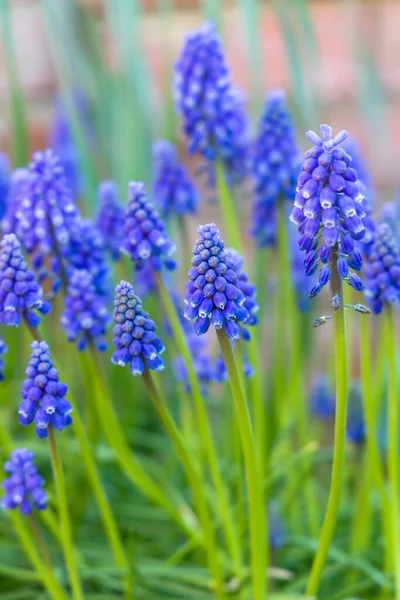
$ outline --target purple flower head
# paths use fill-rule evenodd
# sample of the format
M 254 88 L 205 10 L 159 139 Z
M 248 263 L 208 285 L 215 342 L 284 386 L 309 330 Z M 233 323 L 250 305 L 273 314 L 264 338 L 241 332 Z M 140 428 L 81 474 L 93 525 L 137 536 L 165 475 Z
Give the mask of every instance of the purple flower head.
M 71 125 L 65 107 L 61 101 L 55 102 L 55 110 L 50 135 L 49 143 L 52 149 L 57 153 L 65 173 L 66 178 L 75 198 L 80 195 L 82 188 L 82 175 L 79 152 L 74 140 Z
M 319 280 L 310 293 L 310 297 L 315 297 L 330 280 L 330 263 L 333 255 L 337 255 L 339 275 L 358 291 L 363 289 L 362 282 L 358 275 L 349 273 L 349 268 L 361 270 L 363 261 L 355 244 L 365 237 L 364 219 L 366 215 L 363 203 L 364 196 L 361 191 L 356 170 L 351 166 L 352 160 L 345 150 L 339 146 L 347 136 L 347 132 L 343 130 L 332 138 L 332 128 L 327 125 L 320 125 L 321 138 L 313 131 L 307 132 L 306 137 L 314 146 L 306 152 L 298 182 L 294 203 L 290 218 L 298 227 L 299 237 L 299 248 L 305 253 L 304 264 L 306 275 L 311 275 L 319 269 Z
M 243 94 L 232 84 L 230 74 L 226 63 L 221 41 L 212 23 L 205 23 L 201 28 L 188 34 L 180 56 L 175 65 L 174 82 L 174 94 L 177 109 L 182 118 L 184 131 L 189 143 L 189 152 L 201 154 L 208 161 L 221 160 L 230 179 L 240 180 L 245 176 L 247 169 L 246 163 L 248 152 L 248 121 L 245 109 Z
M 113 343 L 116 349 L 111 359 L 114 364 L 124 366 L 129 363 L 132 375 L 142 375 L 145 368 L 158 371 L 164 369 L 164 363 L 161 355 L 164 350 L 164 346 L 161 340 L 156 335 L 156 325 L 149 317 L 147 312 L 143 309 L 140 299 L 135 295 L 132 284 L 122 280 L 116 287 L 114 303 L 114 311 L 113 316 L 115 324 L 113 331 L 114 336 Z
M 61 252 L 69 244 L 71 228 L 75 225 L 78 218 L 78 210 L 74 202 L 72 194 L 67 182 L 64 170 L 59 159 L 50 148 L 42 152 L 36 152 L 30 165 L 30 177 L 26 187 L 22 186 L 21 195 L 17 200 L 16 221 L 15 232 L 22 245 L 28 253 L 33 254 L 32 265 L 36 271 L 42 270 L 47 256 L 51 258 L 49 263 L 50 273 L 42 273 L 47 276 L 51 275 L 52 279 L 58 279 L 60 271 L 58 258 Z
M 240 328 L 238 323 L 244 323 L 249 319 L 250 315 L 244 304 L 247 296 L 238 288 L 238 278 L 234 269 L 235 264 L 226 251 L 218 229 L 213 223 L 198 227 L 199 237 L 193 250 L 192 266 L 188 274 L 189 280 L 186 285 L 185 306 L 184 316 L 189 320 L 195 319 L 193 327 L 194 334 L 201 335 L 207 332 L 211 323 L 217 329 L 223 329 L 231 340 L 237 340 L 240 336 Z
M 5 510 L 10 510 L 18 508 L 23 515 L 29 515 L 35 509 L 40 511 L 47 508 L 47 495 L 44 489 L 44 481 L 38 472 L 34 462 L 34 454 L 26 449 L 17 449 L 12 452 L 9 459 L 4 465 L 4 469 L 9 476 L 2 483 L 4 494 L 0 505 Z
M 247 326 L 251 326 L 256 325 L 258 321 L 257 314 L 259 307 L 256 298 L 256 289 L 254 285 L 249 282 L 248 277 L 243 268 L 244 260 L 236 250 L 230 248 L 225 250 L 227 255 L 233 262 L 233 266 L 232 267 L 237 277 L 236 287 L 242 292 L 245 297 L 243 307 L 248 311 L 249 315 L 246 321 L 246 327 L 241 326 L 241 337 L 247 341 L 250 339 L 250 334 L 247 329 Z
M 252 213 L 252 235 L 257 239 L 259 246 L 274 245 L 276 240 L 276 208 L 279 197 L 292 201 L 295 195 L 297 179 L 300 171 L 300 156 L 296 138 L 295 128 L 286 103 L 285 93 L 281 90 L 275 90 L 268 95 L 259 127 L 259 131 L 253 147 L 252 158 L 252 173 L 255 184 L 255 201 Z
M 198 197 L 198 193 L 185 168 L 180 162 L 175 148 L 172 144 L 165 140 L 158 140 L 153 147 L 153 151 L 155 167 L 154 184 L 154 197 L 163 217 L 168 217 L 174 214 L 178 215 L 193 214 L 197 211 Z
M 4 362 L 2 357 L 7 351 L 7 347 L 4 341 L 0 338 L 0 382 L 4 380 Z
M 334 418 L 335 412 L 335 396 L 333 392 L 327 376 L 321 373 L 315 377 L 310 394 L 310 408 L 311 412 L 321 419 L 324 420 L 330 420 Z
M 8 157 L 6 154 L 0 152 L 0 221 L 4 216 L 6 212 L 7 204 L 7 198 L 9 193 L 10 181 L 10 165 Z
M 138 182 L 130 182 L 129 187 L 129 199 L 125 214 L 121 250 L 131 258 L 137 269 L 143 268 L 148 262 L 154 270 L 160 270 L 162 265 L 171 270 L 175 268 L 175 263 L 170 257 L 175 248 L 166 232 L 164 223 L 157 213 L 145 192 L 144 185 Z
M 74 270 L 69 279 L 67 293 L 64 299 L 64 304 L 65 308 L 61 316 L 60 322 L 67 335 L 69 341 L 75 341 L 79 350 L 84 350 L 89 342 L 93 342 L 99 351 L 104 351 L 107 346 L 105 339 L 106 329 L 110 319 L 103 297 L 97 294 L 92 275 L 88 270 Z
M 71 413 L 72 409 L 71 405 L 65 397 L 68 390 L 67 384 L 59 382 L 59 375 L 51 359 L 48 343 L 35 341 L 31 345 L 32 351 L 26 371 L 27 378 L 23 382 L 21 391 L 22 399 L 18 411 L 20 424 L 26 426 L 35 423 L 36 433 L 39 438 L 46 438 L 48 434 L 48 427 L 52 427 L 57 430 L 63 430 L 72 423 Z
M 43 290 L 36 281 L 33 272 L 28 267 L 22 253 L 21 245 L 13 233 L 5 235 L 0 243 L 0 323 L 9 326 L 18 327 L 23 316 L 32 327 L 37 327 L 40 322 L 40 318 L 36 311 L 43 314 L 48 314 L 51 309 L 50 304 L 43 300 Z
M 79 218 L 70 230 L 70 240 L 63 253 L 64 261 L 67 269 L 68 277 L 73 270 L 87 270 L 91 274 L 96 293 L 100 296 L 108 296 L 110 293 L 111 277 L 110 268 L 107 262 L 105 245 L 103 237 L 101 233 L 95 226 L 91 219 L 83 219 Z
M 8 195 L 7 194 L 5 211 L 1 225 L 1 229 L 6 233 L 13 233 L 16 229 L 18 221 L 17 216 L 18 208 L 28 189 L 29 180 L 31 176 L 28 168 L 18 168 L 13 170 L 10 176 Z
M 297 308 L 302 312 L 306 312 L 310 310 L 311 305 L 309 295 L 310 290 L 315 283 L 314 276 L 308 278 L 305 273 L 302 254 L 298 247 L 296 236 L 294 231 L 288 231 L 289 239 L 289 246 L 291 262 L 292 284 L 295 291 Z
M 110 180 L 105 180 L 100 183 L 98 189 L 98 209 L 96 221 L 96 227 L 101 233 L 105 242 L 105 246 L 114 261 L 120 259 L 120 246 L 122 241 L 123 229 L 123 221 L 124 209 L 121 202 L 118 188 L 115 182 Z
M 346 429 L 346 438 L 350 443 L 357 444 L 364 442 L 366 432 L 362 402 L 362 396 L 361 389 L 359 384 L 353 384 L 349 391 L 348 405 Z
M 400 249 L 397 240 L 391 227 L 386 223 L 381 223 L 377 228 L 376 236 L 374 242 L 370 245 L 366 255 L 365 276 L 366 281 L 365 294 L 374 313 L 380 313 L 385 303 L 395 305 L 399 303 L 400 299 Z

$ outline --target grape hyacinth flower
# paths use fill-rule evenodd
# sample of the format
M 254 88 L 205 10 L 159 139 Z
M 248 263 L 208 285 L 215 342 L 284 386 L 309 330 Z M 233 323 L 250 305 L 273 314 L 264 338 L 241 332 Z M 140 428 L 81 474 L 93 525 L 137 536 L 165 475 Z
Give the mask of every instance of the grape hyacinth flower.
M 1 507 L 5 510 L 19 509 L 22 515 L 30 515 L 35 509 L 41 511 L 47 509 L 47 495 L 44 489 L 44 480 L 39 474 L 34 463 L 34 453 L 24 448 L 15 450 L 11 454 L 9 460 L 4 464 L 4 469 L 9 475 L 2 483 L 4 495 L 1 501 Z
M 0 382 L 4 380 L 4 362 L 2 357 L 7 351 L 7 347 L 4 341 L 0 338 Z
M 310 309 L 310 302 L 309 293 L 315 282 L 315 277 L 307 277 L 304 271 L 303 260 L 302 254 L 298 247 L 296 236 L 293 231 L 288 231 L 289 239 L 289 248 L 291 263 L 291 267 L 292 283 L 295 293 L 296 304 L 299 311 L 305 313 Z
M 382 311 L 384 304 L 395 305 L 400 302 L 400 248 L 396 238 L 392 229 L 387 223 L 381 223 L 377 228 L 375 240 L 370 246 L 366 256 L 365 274 L 366 282 L 365 295 L 370 302 L 372 310 L 376 313 L 380 313 Z
M 177 109 L 182 118 L 184 131 L 189 143 L 189 152 L 201 154 L 208 162 L 221 161 L 230 180 L 239 182 L 246 175 L 248 154 L 248 121 L 245 109 L 243 94 L 231 83 L 231 76 L 227 67 L 220 37 L 218 36 L 212 23 L 207 22 L 199 29 L 188 34 L 180 56 L 175 65 L 174 80 L 174 96 Z
M 160 208 L 162 216 L 166 218 L 174 214 L 180 216 L 186 214 L 193 214 L 197 211 L 198 197 L 198 193 L 184 166 L 180 163 L 176 149 L 172 144 L 165 140 L 158 140 L 153 147 L 153 152 L 155 168 L 154 185 L 154 197 L 157 204 Z
M 117 285 L 115 293 L 113 318 L 115 323 L 113 330 L 113 343 L 116 349 L 112 356 L 112 362 L 120 366 L 124 366 L 129 363 L 132 374 L 136 376 L 143 374 L 145 368 L 157 371 L 164 369 L 164 363 L 161 355 L 165 348 L 162 342 L 156 335 L 156 325 L 149 317 L 147 312 L 143 309 L 140 299 L 136 296 L 132 285 L 124 280 Z
M 342 130 L 332 139 L 332 129 L 327 125 L 320 125 L 321 137 L 311 130 L 306 135 L 307 139 L 313 143 L 313 147 L 306 152 L 298 182 L 294 205 L 290 218 L 298 227 L 299 237 L 299 249 L 306 253 L 304 264 L 306 275 L 312 275 L 320 267 L 318 282 L 310 292 L 310 297 L 315 297 L 330 280 L 332 256 L 336 255 L 338 275 L 357 291 L 362 291 L 364 284 L 356 273 L 350 273 L 350 269 L 360 271 L 362 267 L 362 257 L 355 243 L 365 237 L 364 219 L 366 214 L 363 204 L 363 196 L 358 183 L 356 170 L 351 166 L 352 159 L 339 145 L 346 139 L 347 132 Z
M 83 219 L 79 218 L 71 229 L 69 245 L 64 248 L 63 257 L 69 278 L 72 271 L 77 269 L 88 271 L 92 277 L 96 292 L 100 296 L 105 297 L 110 294 L 111 273 L 106 257 L 105 243 L 102 234 L 95 226 L 91 219 Z
M 97 294 L 92 275 L 88 270 L 74 270 L 69 278 L 67 292 L 64 301 L 65 308 L 61 316 L 60 322 L 67 335 L 69 341 L 73 341 L 77 343 L 78 350 L 84 350 L 89 342 L 93 343 L 99 351 L 104 351 L 107 346 L 105 338 L 107 326 L 110 320 L 110 316 L 104 303 L 104 298 Z
M 4 216 L 6 212 L 7 204 L 7 198 L 9 193 L 10 181 L 10 166 L 8 156 L 5 154 L 0 152 L 0 222 Z
M 274 245 L 276 241 L 277 220 L 276 209 L 279 198 L 293 201 L 296 189 L 296 184 L 300 169 L 300 156 L 296 138 L 295 128 L 286 103 L 285 91 L 276 90 L 269 93 L 261 119 L 258 135 L 254 143 L 252 151 L 252 174 L 255 184 L 255 201 L 252 212 L 252 221 L 251 232 L 260 247 Z
M 226 251 L 218 229 L 213 223 L 198 227 L 199 237 L 193 250 L 192 266 L 188 274 L 190 279 L 186 285 L 185 306 L 184 316 L 189 320 L 195 319 L 193 329 L 195 334 L 200 335 L 205 334 L 211 324 L 217 329 L 223 329 L 230 340 L 237 340 L 240 336 L 240 330 L 239 323 L 245 323 L 250 317 L 249 311 L 245 307 L 246 295 L 238 288 L 238 278 L 234 268 L 234 262 Z
M 135 182 L 129 182 L 129 199 L 124 218 L 123 237 L 121 250 L 131 258 L 137 269 L 143 268 L 148 262 L 154 270 L 160 270 L 163 265 L 170 270 L 175 269 L 175 262 L 169 257 L 175 249 L 165 230 L 165 226 L 146 194 L 143 183 Z
M 50 254 L 51 260 L 49 266 L 53 277 L 58 278 L 62 267 L 59 263 L 59 253 L 69 242 L 71 228 L 75 225 L 78 218 L 78 210 L 73 199 L 72 192 L 68 185 L 64 169 L 59 159 L 50 148 L 42 152 L 36 152 L 30 165 L 30 177 L 25 188 L 21 189 L 22 194 L 18 201 L 18 206 L 16 214 L 17 219 L 15 231 L 16 235 L 27 252 L 33 255 L 32 265 L 35 270 L 42 269 L 45 258 Z
M 313 382 L 310 394 L 310 411 L 322 420 L 330 420 L 334 418 L 335 414 L 335 397 L 333 393 L 327 376 L 321 373 L 316 376 Z
M 35 280 L 33 272 L 29 269 L 23 255 L 21 245 L 13 233 L 5 235 L 0 243 L 0 323 L 9 326 L 18 327 L 23 317 L 31 327 L 37 327 L 40 322 L 40 318 L 36 311 L 44 315 L 49 313 L 51 309 L 50 303 L 43 300 L 43 290 Z
M 98 187 L 98 209 L 96 221 L 96 227 L 101 233 L 103 237 L 106 249 L 111 256 L 112 260 L 117 261 L 120 257 L 120 246 L 122 241 L 123 229 L 123 221 L 124 209 L 121 202 L 117 185 L 114 181 L 106 180 L 100 183 Z
M 8 192 L 6 200 L 5 212 L 1 221 L 1 229 L 6 233 L 11 233 L 15 232 L 18 220 L 17 215 L 18 210 L 21 199 L 25 196 L 28 186 L 30 178 L 30 172 L 28 168 L 17 168 L 11 172 Z
M 59 158 L 63 168 L 69 185 L 73 193 L 74 198 L 78 197 L 82 190 L 82 174 L 80 156 L 78 148 L 75 142 L 69 117 L 67 113 L 66 108 L 61 100 L 57 99 L 54 106 L 54 114 L 50 134 L 49 145 L 55 151 Z
M 26 372 L 27 379 L 22 383 L 22 399 L 18 411 L 20 424 L 26 426 L 34 423 L 37 436 L 42 439 L 48 437 L 48 428 L 52 427 L 56 430 L 63 430 L 72 423 L 71 413 L 72 409 L 71 405 L 65 397 L 68 390 L 67 385 L 59 381 L 59 375 L 51 359 L 49 347 L 46 342 L 34 341 L 31 345 L 31 354 Z
M 252 326 L 256 325 L 258 321 L 257 314 L 259 307 L 256 298 L 256 289 L 254 285 L 249 282 L 248 277 L 243 268 L 244 260 L 236 250 L 230 248 L 226 250 L 228 258 L 232 260 L 233 263 L 232 268 L 236 274 L 237 278 L 236 286 L 243 294 L 245 298 L 243 305 L 244 308 L 248 311 L 249 315 L 246 322 L 246 327 L 243 326 L 240 327 L 242 338 L 247 341 L 250 339 L 250 334 L 247 328 L 247 326 Z

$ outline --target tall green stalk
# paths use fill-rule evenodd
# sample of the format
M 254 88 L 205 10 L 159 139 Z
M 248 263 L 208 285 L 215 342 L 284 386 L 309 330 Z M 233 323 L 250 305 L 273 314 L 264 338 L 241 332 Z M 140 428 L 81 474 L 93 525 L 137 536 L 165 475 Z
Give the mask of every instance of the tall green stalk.
M 71 526 L 69 514 L 67 493 L 62 463 L 56 442 L 53 428 L 49 425 L 48 434 L 49 446 L 58 503 L 60 523 L 60 527 L 62 534 L 62 538 L 63 550 L 72 590 L 72 596 L 74 600 L 84 600 L 84 597 L 79 574 L 75 551 L 73 544 Z
M 339 307 L 333 315 L 335 364 L 336 400 L 335 428 L 334 439 L 334 451 L 329 498 L 325 516 L 319 540 L 319 544 L 312 567 L 306 590 L 306 594 L 315 595 L 319 588 L 322 573 L 335 529 L 340 503 L 344 470 L 345 443 L 346 435 L 347 403 L 348 386 L 347 373 L 345 318 L 343 299 L 343 292 L 342 281 L 338 273 L 336 247 L 331 252 L 330 264 L 331 270 L 331 296 L 338 294 L 340 301 Z
M 227 492 L 221 474 L 216 449 L 214 444 L 206 410 L 199 383 L 194 369 L 191 355 L 173 302 L 160 273 L 154 272 L 160 296 L 170 323 L 178 350 L 184 360 L 188 375 L 189 382 L 198 420 L 198 431 L 199 437 L 203 443 L 218 501 L 221 518 L 224 528 L 227 543 L 233 562 L 233 566 L 236 575 L 240 575 L 242 568 L 240 541 L 234 519 Z
M 400 543 L 399 520 L 400 516 L 399 503 L 399 460 L 398 456 L 399 448 L 399 430 L 398 421 L 399 417 L 398 398 L 398 388 L 396 358 L 397 358 L 396 345 L 396 324 L 394 310 L 392 306 L 387 304 L 384 309 L 384 315 L 383 313 L 386 341 L 386 347 L 388 366 L 388 411 L 387 418 L 388 444 L 387 455 L 388 474 L 390 489 L 390 509 L 392 533 L 393 555 L 393 563 L 395 579 L 395 596 L 396 600 L 400 600 Z
M 192 458 L 177 427 L 168 410 L 165 401 L 162 397 L 160 391 L 156 386 L 150 371 L 146 368 L 143 374 L 143 380 L 153 404 L 164 426 L 176 448 L 183 467 L 194 494 L 195 499 L 199 514 L 199 518 L 202 524 L 205 538 L 205 546 L 207 551 L 210 568 L 215 581 L 215 588 L 216 596 L 221 599 L 225 598 L 222 572 L 218 555 L 218 547 L 215 534 L 215 528 L 209 513 L 202 480 L 196 463 Z
M 253 600 L 264 600 L 266 584 L 266 572 L 268 555 L 267 548 L 267 542 L 268 536 L 267 532 L 266 511 L 256 447 L 249 409 L 245 393 L 244 385 L 230 341 L 223 330 L 217 330 L 217 335 L 228 374 L 242 441 L 247 483 L 249 511 L 251 558 L 252 578 Z

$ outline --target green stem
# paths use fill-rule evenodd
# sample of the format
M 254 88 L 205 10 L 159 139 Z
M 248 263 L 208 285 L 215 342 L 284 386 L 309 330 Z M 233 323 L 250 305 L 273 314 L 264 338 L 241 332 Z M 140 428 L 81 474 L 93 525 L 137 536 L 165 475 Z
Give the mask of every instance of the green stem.
M 54 429 L 50 426 L 48 429 L 48 436 L 51 459 L 57 495 L 60 523 L 60 527 L 62 534 L 62 542 L 64 555 L 71 585 L 74 600 L 83 600 L 84 598 L 76 560 L 75 551 L 73 545 L 68 507 L 68 500 L 63 469 L 54 434 Z
M 400 600 L 400 544 L 399 521 L 400 514 L 399 509 L 399 466 L 398 451 L 399 437 L 398 418 L 399 420 L 397 369 L 396 361 L 397 357 L 396 346 L 396 325 L 394 311 L 391 305 L 386 305 L 384 311 L 384 325 L 386 329 L 386 347 L 388 366 L 388 413 L 387 417 L 388 439 L 387 460 L 390 489 L 390 511 L 392 532 L 393 554 L 393 563 L 395 578 L 395 596 L 396 600 Z
M 335 363 L 336 399 L 335 432 L 334 437 L 334 451 L 329 498 L 325 516 L 319 540 L 319 546 L 312 567 L 306 590 L 306 594 L 315 595 L 318 590 L 322 573 L 333 536 L 340 504 L 344 467 L 345 445 L 347 410 L 347 395 L 348 391 L 346 347 L 345 318 L 344 311 L 342 281 L 338 273 L 337 264 L 336 247 L 331 252 L 331 295 L 339 294 L 340 305 L 333 315 Z
M 29 516 L 30 521 L 32 530 L 43 559 L 47 567 L 51 571 L 53 571 L 53 567 L 52 563 L 46 542 L 41 531 L 39 523 L 36 515 L 33 511 Z
M 216 182 L 220 205 L 224 227 L 224 238 L 226 245 L 236 249 L 243 255 L 243 242 L 235 207 L 232 196 L 226 182 L 223 165 L 218 161 L 215 166 L 216 178 Z
M 253 600 L 263 600 L 266 586 L 267 552 L 267 525 L 265 515 L 265 507 L 263 503 L 263 496 L 262 483 L 259 470 L 259 465 L 249 409 L 246 398 L 244 385 L 240 375 L 235 356 L 230 341 L 222 329 L 216 331 L 223 358 L 227 369 L 241 435 L 246 474 L 249 506 L 250 539 L 252 574 Z
M 194 495 L 198 509 L 200 522 L 202 523 L 210 568 L 215 580 L 216 594 L 218 598 L 225 598 L 223 587 L 223 578 L 218 555 L 218 548 L 215 536 L 215 530 L 208 509 L 202 481 L 196 464 L 191 458 L 191 456 L 174 421 L 171 417 L 159 390 L 156 386 L 152 376 L 149 370 L 145 369 L 143 376 L 143 380 L 153 404 L 168 434 L 176 447 L 178 454 Z
M 55 579 L 53 571 L 47 566 L 37 551 L 27 528 L 21 516 L 15 512 L 9 511 L 9 517 L 17 534 L 23 548 L 29 560 L 38 573 L 42 580 L 43 584 L 48 591 L 52 600 L 68 600 L 68 596 L 61 587 L 57 580 Z
M 194 402 L 198 421 L 198 429 L 199 437 L 204 444 L 213 483 L 215 487 L 221 518 L 224 528 L 226 540 L 233 562 L 233 566 L 236 575 L 240 576 L 242 565 L 240 542 L 234 520 L 227 492 L 221 474 L 216 451 L 209 424 L 207 414 L 198 380 L 194 369 L 191 355 L 187 345 L 184 333 L 172 300 L 160 273 L 154 272 L 158 288 L 168 319 L 171 325 L 177 347 L 185 363 L 191 388 L 192 397 Z

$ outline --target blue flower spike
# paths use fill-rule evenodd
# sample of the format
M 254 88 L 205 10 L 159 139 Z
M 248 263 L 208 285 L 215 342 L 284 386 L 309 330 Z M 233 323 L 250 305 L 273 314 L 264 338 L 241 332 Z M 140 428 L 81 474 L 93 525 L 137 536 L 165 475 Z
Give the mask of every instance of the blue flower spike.
M 35 280 L 34 274 L 29 268 L 22 254 L 21 245 L 15 235 L 11 233 L 4 236 L 0 243 L 0 323 L 9 326 L 18 327 L 24 318 L 30 326 L 37 327 L 41 320 L 38 313 L 47 314 L 51 311 L 51 305 L 43 299 L 43 290 Z
M 122 241 L 123 231 L 123 223 L 124 209 L 121 202 L 117 184 L 113 181 L 109 180 L 105 180 L 100 183 L 98 187 L 98 209 L 96 221 L 96 226 L 103 236 L 105 246 L 113 261 L 117 261 L 120 257 L 120 246 Z
M 132 284 L 122 280 L 117 286 L 115 292 L 113 317 L 115 325 L 113 329 L 113 343 L 116 349 L 113 354 L 111 359 L 114 364 L 121 366 L 129 365 L 133 375 L 139 376 L 143 374 L 145 367 L 152 370 L 159 371 L 165 367 L 161 355 L 165 349 L 163 344 L 156 334 L 156 326 L 142 306 L 140 299 L 136 296 Z
M 386 303 L 390 305 L 397 305 L 400 301 L 400 248 L 392 228 L 386 223 L 381 223 L 377 228 L 375 239 L 366 254 L 366 261 L 365 272 L 366 282 L 365 295 L 371 304 L 373 312 L 380 313 Z
M 34 423 L 36 433 L 39 438 L 47 438 L 49 426 L 56 430 L 62 430 L 69 426 L 72 422 L 71 412 L 72 408 L 66 396 L 68 389 L 67 385 L 59 381 L 59 374 L 52 361 L 48 344 L 43 341 L 34 341 L 31 345 L 31 354 L 26 372 L 27 379 L 22 383 L 22 399 L 18 411 L 20 424 L 26 426 Z
M 29 515 L 35 510 L 41 511 L 47 509 L 47 494 L 44 489 L 44 480 L 39 474 L 34 463 L 34 453 L 24 448 L 15 450 L 11 454 L 9 460 L 5 462 L 4 469 L 9 476 L 2 483 L 4 494 L 0 504 L 4 510 L 11 510 L 18 509 L 22 515 Z
M 334 253 L 337 259 L 337 266 L 340 277 L 357 291 L 361 291 L 365 285 L 356 273 L 351 273 L 350 269 L 360 271 L 362 267 L 362 258 L 356 243 L 365 237 L 364 219 L 366 215 L 363 203 L 364 196 L 361 191 L 356 170 L 351 165 L 353 160 L 340 145 L 347 137 L 347 131 L 341 131 L 332 138 L 332 128 L 327 125 L 320 125 L 321 137 L 311 130 L 305 135 L 314 146 L 306 152 L 299 176 L 293 209 L 290 218 L 298 227 L 299 237 L 298 241 L 299 247 L 305 254 L 304 263 L 306 275 L 312 275 L 319 269 L 319 280 L 310 293 L 310 297 L 315 297 L 330 280 L 330 262 Z
M 217 329 L 223 329 L 228 337 L 232 340 L 238 340 L 241 334 L 239 324 L 246 323 L 250 317 L 250 312 L 245 308 L 246 296 L 239 288 L 237 274 L 235 270 L 235 262 L 229 257 L 216 225 L 212 223 L 198 227 L 199 237 L 193 250 L 192 266 L 188 274 L 189 280 L 186 285 L 185 306 L 184 316 L 189 320 L 194 320 L 193 331 L 198 335 L 205 334 L 211 324 Z

